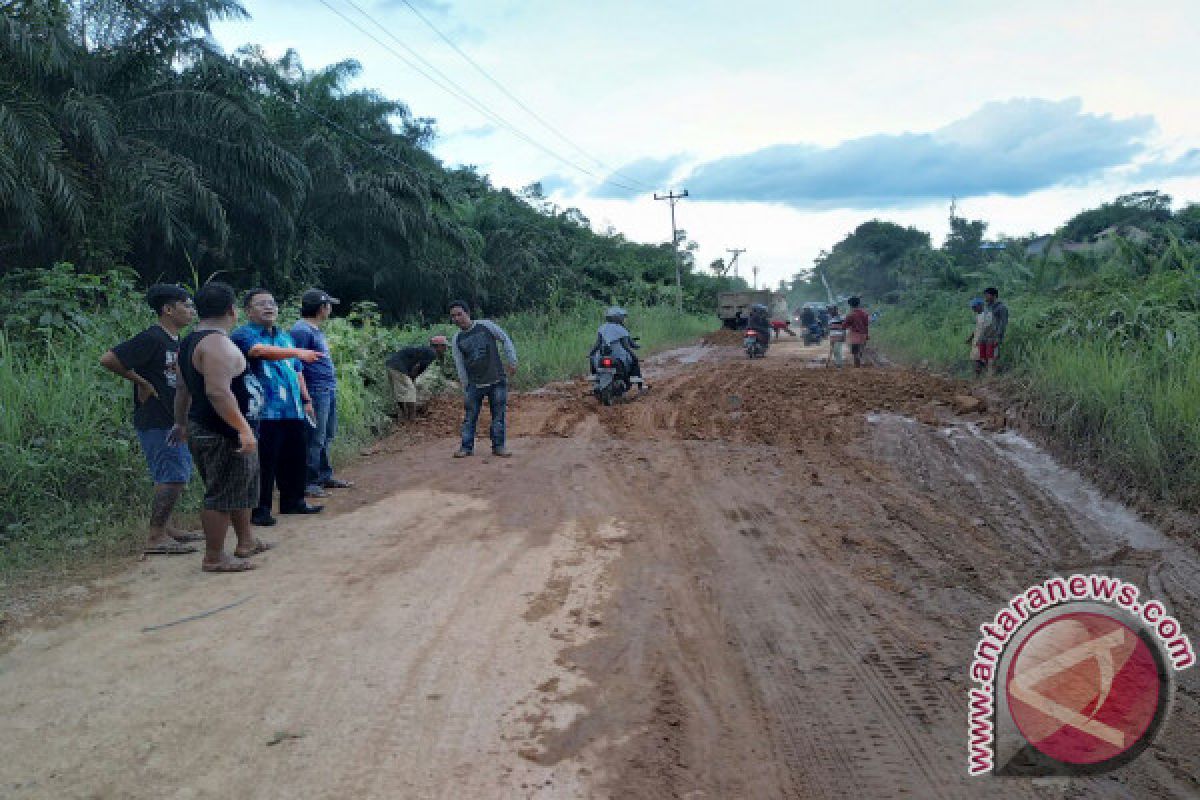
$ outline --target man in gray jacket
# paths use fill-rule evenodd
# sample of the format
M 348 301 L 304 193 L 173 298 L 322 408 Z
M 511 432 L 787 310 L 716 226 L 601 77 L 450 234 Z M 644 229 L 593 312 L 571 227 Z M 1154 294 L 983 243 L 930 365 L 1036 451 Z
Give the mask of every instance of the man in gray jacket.
M 505 447 L 505 418 L 507 402 L 507 376 L 514 375 L 518 364 L 516 350 L 508 334 L 490 320 L 472 320 L 469 307 L 464 301 L 454 301 L 449 308 L 451 320 L 459 329 L 452 339 L 451 348 L 458 377 L 464 388 L 464 402 L 465 414 L 462 430 L 461 446 L 454 457 L 472 456 L 477 424 L 483 400 L 487 398 L 491 415 L 490 435 L 493 455 L 508 458 L 512 453 Z M 501 359 L 500 346 L 504 349 L 504 364 Z

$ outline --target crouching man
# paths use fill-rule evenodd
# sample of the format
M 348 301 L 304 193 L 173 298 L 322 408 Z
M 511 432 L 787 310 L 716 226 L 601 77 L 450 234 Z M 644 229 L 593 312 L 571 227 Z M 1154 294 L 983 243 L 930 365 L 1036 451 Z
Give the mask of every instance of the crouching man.
M 421 406 L 443 387 L 437 385 L 442 372 L 440 366 L 449 343 L 445 336 L 438 335 L 430 338 L 428 346 L 412 346 L 403 348 L 392 354 L 385 362 L 399 418 L 412 420 Z M 439 365 L 432 370 L 428 368 L 435 363 Z

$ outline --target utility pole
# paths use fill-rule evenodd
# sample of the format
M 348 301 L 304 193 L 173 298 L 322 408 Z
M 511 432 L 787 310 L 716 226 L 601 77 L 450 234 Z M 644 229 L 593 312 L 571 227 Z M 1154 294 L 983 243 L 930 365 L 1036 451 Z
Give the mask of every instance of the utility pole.
M 757 278 L 759 271 L 759 266 L 752 266 L 753 278 L 753 283 L 752 288 L 757 291 Z
M 678 195 L 672 189 L 665 195 L 654 194 L 654 200 L 665 200 L 669 202 L 671 212 L 672 242 L 675 256 L 676 274 L 676 302 L 677 312 L 682 310 L 681 262 L 681 256 L 678 246 L 678 239 L 675 215 L 675 205 L 680 199 L 688 197 L 688 191 L 684 188 Z
M 729 265 L 729 269 L 733 271 L 735 277 L 739 276 L 738 268 L 737 267 L 739 255 L 747 251 L 744 249 L 734 248 L 732 249 L 727 249 L 726 252 L 732 254 L 732 258 Z

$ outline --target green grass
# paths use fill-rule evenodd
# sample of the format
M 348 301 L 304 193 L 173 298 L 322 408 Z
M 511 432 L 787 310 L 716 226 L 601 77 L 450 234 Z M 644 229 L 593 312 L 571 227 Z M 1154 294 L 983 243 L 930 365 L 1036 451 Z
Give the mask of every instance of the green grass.
M 1195 383 L 1200 371 L 1200 318 L 1195 275 L 1177 272 L 1136 279 L 1127 277 L 1053 293 L 1018 292 L 1005 297 L 1011 316 L 1008 336 L 1001 350 L 1001 387 L 1026 410 L 1032 420 L 1069 449 L 1075 457 L 1097 464 L 1112 484 L 1185 509 L 1200 510 L 1200 396 Z M 973 321 L 964 296 L 931 294 L 885 310 L 872 336 L 892 357 L 964 376 L 970 374 L 969 350 L 963 343 Z
M 11 582 L 28 573 L 65 570 L 89 561 L 126 556 L 135 552 L 144 530 L 152 489 L 130 420 L 130 386 L 98 366 L 98 358 L 114 344 L 149 325 L 152 317 L 126 279 L 113 276 L 101 300 L 87 298 L 87 311 L 50 318 L 42 308 L 68 308 L 79 299 L 74 279 L 55 272 L 33 290 L 0 286 L 0 303 L 28 312 L 8 319 L 0 333 L 0 497 L 0 582 Z M 329 322 L 326 329 L 339 375 L 339 435 L 333 455 L 335 463 L 346 463 L 362 446 L 388 431 L 390 403 L 384 358 L 400 345 L 425 343 L 430 335 L 454 333 L 449 322 L 428 328 L 384 326 L 369 305 Z M 546 314 L 518 314 L 497 320 L 514 338 L 521 366 L 515 385 L 522 390 L 586 371 L 586 357 L 602 315 L 602 306 L 585 304 Z M 715 327 L 710 318 L 677 314 L 666 308 L 630 308 L 630 326 L 649 350 L 690 341 Z M 179 507 L 186 521 L 194 522 L 203 488 L 195 476 Z M 280 323 L 290 327 L 296 316 L 294 307 L 283 314 Z

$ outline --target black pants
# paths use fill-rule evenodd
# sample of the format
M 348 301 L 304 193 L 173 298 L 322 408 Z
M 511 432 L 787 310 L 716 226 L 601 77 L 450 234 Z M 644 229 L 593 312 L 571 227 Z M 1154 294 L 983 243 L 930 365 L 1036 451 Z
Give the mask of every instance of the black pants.
M 273 503 L 273 491 L 278 484 L 281 511 L 294 508 L 304 503 L 306 471 L 306 422 L 302 420 L 261 420 L 258 426 L 258 450 L 261 475 L 259 503 L 256 511 L 270 513 Z

